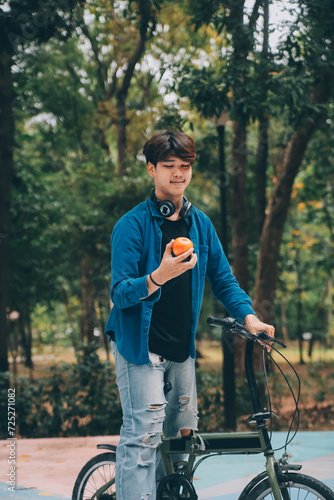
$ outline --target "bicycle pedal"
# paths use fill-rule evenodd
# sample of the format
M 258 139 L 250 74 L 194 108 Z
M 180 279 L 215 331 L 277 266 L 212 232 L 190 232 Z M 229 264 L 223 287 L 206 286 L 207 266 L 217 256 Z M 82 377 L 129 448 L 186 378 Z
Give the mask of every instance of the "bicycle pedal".
M 174 464 L 174 471 L 177 473 L 181 473 L 185 472 L 185 471 L 187 467 L 187 461 L 179 461 Z

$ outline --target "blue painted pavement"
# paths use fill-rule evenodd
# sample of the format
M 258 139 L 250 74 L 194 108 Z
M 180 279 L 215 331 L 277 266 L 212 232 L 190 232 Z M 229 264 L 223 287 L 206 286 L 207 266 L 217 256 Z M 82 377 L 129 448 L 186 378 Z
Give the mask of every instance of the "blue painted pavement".
M 203 461 L 196 470 L 194 484 L 200 500 L 236 500 L 245 485 L 256 475 L 264 470 L 265 458 L 261 455 L 235 455 L 213 456 Z M 301 472 L 318 478 L 334 490 L 334 430 L 324 432 L 299 432 L 287 449 L 289 456 L 289 463 L 301 463 L 303 467 Z M 20 483 L 20 472 L 18 478 L 18 484 L 13 492 L 8 491 L 8 485 L 5 479 L 0 482 L 0 500 L 14 499 L 19 500 L 35 500 L 46 498 L 53 500 L 70 500 L 70 494 L 73 484 L 72 477 L 66 488 L 68 495 L 59 495 L 48 488 L 47 476 L 44 480 L 42 488 L 38 482 L 36 487 L 28 487 Z M 75 449 L 73 438 L 69 438 L 61 445 L 64 456 L 64 466 L 71 464 L 74 468 L 74 477 L 84 464 L 78 452 L 74 464 L 72 458 L 66 462 L 66 451 Z M 275 448 L 284 446 L 286 433 L 282 432 L 275 432 L 272 441 Z M 60 484 L 64 477 L 54 466 L 52 470 L 52 460 L 53 454 L 51 449 L 49 463 L 53 480 L 57 480 Z M 98 438 L 88 438 L 95 441 L 89 452 L 93 457 L 97 452 L 94 444 L 102 440 Z M 282 455 L 283 450 L 275 453 L 276 459 Z M 107 442 L 105 436 L 103 442 Z M 35 440 L 41 442 L 44 440 Z

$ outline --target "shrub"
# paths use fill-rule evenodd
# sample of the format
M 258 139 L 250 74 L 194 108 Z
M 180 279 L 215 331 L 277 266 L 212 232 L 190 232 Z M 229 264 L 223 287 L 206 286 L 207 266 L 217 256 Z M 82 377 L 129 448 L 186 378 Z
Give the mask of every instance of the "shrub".
M 64 363 L 50 368 L 45 378 L 32 381 L 27 378 L 20 378 L 15 383 L 17 395 L 16 405 L 18 434 L 22 437 L 59 437 L 118 434 L 121 425 L 122 415 L 115 378 L 111 365 L 107 362 L 101 362 L 94 352 L 79 359 L 78 364 L 70 364 Z

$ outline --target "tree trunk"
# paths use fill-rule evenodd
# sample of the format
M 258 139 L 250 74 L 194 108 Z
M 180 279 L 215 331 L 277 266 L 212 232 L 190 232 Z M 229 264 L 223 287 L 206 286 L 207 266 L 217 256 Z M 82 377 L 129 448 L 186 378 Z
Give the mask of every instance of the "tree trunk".
M 89 255 L 85 254 L 82 258 L 81 263 L 81 281 L 82 303 L 81 330 L 81 336 L 83 341 L 86 341 L 88 345 L 92 343 L 94 339 L 94 327 L 95 313 L 94 302 L 95 288 L 91 282 L 91 278 L 93 273 L 92 268 L 92 264 L 91 259 Z
M 11 75 L 12 59 L 10 54 L 6 49 L 0 50 L 0 163 L 1 167 L 0 184 L 0 343 L 1 347 L 0 354 L 0 372 L 4 372 L 8 371 L 8 328 L 6 314 L 9 279 L 9 245 L 10 223 L 10 195 L 13 166 L 14 123 L 12 104 L 12 86 Z
M 73 348 L 75 352 L 76 352 L 78 348 L 78 344 L 75 333 L 74 328 L 74 322 L 71 310 L 70 308 L 68 296 L 66 288 L 63 285 L 61 289 L 64 304 L 68 319 L 69 323 L 70 332 L 70 336 Z
M 226 430 L 236 430 L 236 394 L 235 371 L 234 354 L 235 350 L 234 345 L 234 338 L 233 334 L 226 334 L 226 332 L 222 335 L 223 359 L 223 379 L 224 401 L 224 422 Z
M 231 211 L 233 266 L 233 273 L 238 281 L 242 289 L 248 292 L 248 246 L 247 215 L 246 192 L 246 164 L 247 160 L 246 149 L 246 127 L 239 122 L 234 121 L 232 125 L 233 134 L 232 137 L 232 164 L 231 187 Z M 236 372 L 244 372 L 244 366 L 245 342 L 235 342 L 234 349 L 234 363 Z
M 27 306 L 25 306 L 19 317 L 19 327 L 21 340 L 21 344 L 24 354 L 25 361 L 24 362 L 25 366 L 31 369 L 33 368 L 32 353 L 32 332 L 31 325 L 30 314 L 29 310 Z M 27 334 L 25 333 L 27 328 Z
M 123 81 L 116 94 L 117 106 L 117 143 L 118 149 L 119 171 L 120 176 L 125 175 L 126 163 L 126 128 L 127 124 L 126 111 L 126 101 L 132 78 L 134 76 L 136 64 L 139 63 L 145 52 L 146 43 L 150 27 L 150 20 L 152 13 L 152 5 L 150 0 L 139 0 L 138 5 L 138 9 L 140 21 L 138 27 L 138 34 L 136 46 L 131 56 L 128 60 L 128 64 L 124 73 Z
M 126 135 L 127 120 L 126 115 L 126 102 L 125 95 L 121 92 L 117 94 L 117 139 L 118 157 L 119 169 L 118 173 L 120 177 L 124 176 L 126 173 L 126 146 L 127 142 Z
M 222 245 L 226 256 L 228 260 L 229 247 L 228 242 L 228 232 L 227 215 L 226 200 L 227 196 L 226 194 L 227 190 L 226 173 L 225 150 L 225 125 L 218 125 L 217 130 L 219 146 L 219 177 L 220 197 L 221 227 Z
M 333 281 L 332 276 L 333 275 L 329 274 L 327 283 L 328 297 L 328 302 L 327 323 L 327 330 L 326 342 L 327 344 L 327 339 L 333 332 L 331 330 L 332 326 L 333 312 Z
M 266 196 L 266 182 L 267 174 L 268 152 L 268 130 L 269 122 L 268 118 L 265 116 L 260 119 L 259 126 L 259 136 L 255 167 L 256 177 L 255 195 L 256 199 L 256 215 L 258 236 L 260 239 L 264 223 L 267 203 Z
M 103 313 L 103 308 L 102 304 L 101 297 L 99 297 L 98 302 L 98 310 L 100 326 L 100 330 L 102 337 L 101 342 L 105 350 L 107 359 L 110 363 L 110 343 L 108 339 L 106 334 L 104 333 L 105 327 L 106 322 L 105 321 Z
M 32 329 L 30 312 L 31 311 L 27 310 L 27 319 L 26 317 L 27 325 L 27 333 L 28 331 L 27 340 L 27 354 L 25 362 L 25 367 L 26 365 L 29 369 L 29 374 L 31 381 L 33 378 L 33 370 L 34 366 L 32 358 L 32 343 L 33 339 L 32 334 Z
M 282 328 L 282 332 L 284 343 L 287 345 L 289 341 L 289 337 L 287 325 L 286 305 L 284 297 L 282 297 L 281 302 L 281 310 Z
M 231 212 L 232 240 L 233 272 L 242 289 L 247 293 L 249 284 L 248 257 L 248 233 L 247 200 L 246 194 L 247 140 L 246 124 L 248 120 L 247 115 L 236 106 L 236 120 L 232 122 L 232 160 L 231 183 Z M 249 35 L 254 33 L 256 22 L 259 16 L 259 10 L 262 0 L 255 0 L 248 25 L 244 21 L 244 0 L 233 3 L 230 13 L 232 23 L 233 55 L 233 69 L 235 81 L 233 92 L 237 101 L 243 98 L 240 94 L 240 82 L 245 80 L 245 74 L 242 68 L 246 66 L 247 58 L 252 46 Z M 236 372 L 244 372 L 245 343 L 238 342 L 235 338 L 234 347 L 234 364 Z
M 302 290 L 301 274 L 300 267 L 300 252 L 298 248 L 296 250 L 295 264 L 296 268 L 297 280 L 296 299 L 297 319 L 297 335 L 299 347 L 299 351 L 300 359 L 299 364 L 305 364 L 303 357 L 303 323 L 302 325 L 303 316 Z
M 247 239 L 248 235 L 247 226 L 246 184 L 246 163 L 247 159 L 246 150 L 246 127 L 237 121 L 234 121 L 232 125 L 233 126 L 232 145 L 232 161 L 231 184 L 231 204 L 232 228 L 233 272 L 240 285 L 243 290 L 248 291 L 248 254 Z
M 255 189 L 256 201 L 256 214 L 258 237 L 260 238 L 264 224 L 266 207 L 267 206 L 266 195 L 266 184 L 268 157 L 268 136 L 269 120 L 267 116 L 263 115 L 259 121 L 259 134 L 258 145 L 255 168 L 256 178 L 256 185 Z M 269 4 L 268 0 L 265 0 L 263 4 L 263 36 L 262 57 L 264 64 L 267 60 L 269 51 Z M 264 68 L 261 72 L 261 77 L 263 100 L 268 93 L 266 83 L 267 85 L 267 70 L 265 64 Z
M 247 292 L 248 288 L 248 274 L 247 219 L 246 196 L 246 173 L 247 151 L 246 118 L 237 110 L 237 117 L 232 123 L 232 157 L 231 180 L 231 212 L 232 244 L 233 272 L 241 287 Z M 243 34 L 245 30 L 244 19 L 244 0 L 235 3 L 231 11 L 230 16 L 233 21 L 234 28 L 232 32 L 233 44 L 233 65 L 236 81 L 240 82 L 244 77 L 241 68 L 246 60 L 250 49 L 250 45 Z M 236 85 L 235 92 L 238 96 L 238 87 Z
M 253 307 L 261 319 L 266 322 L 270 322 L 274 306 L 275 293 L 278 276 L 278 261 L 281 242 L 289 205 L 293 184 L 301 164 L 308 144 L 313 134 L 317 127 L 320 117 L 318 115 L 318 119 L 309 120 L 306 124 L 304 128 L 294 132 L 289 142 L 283 152 L 281 161 L 278 170 L 278 176 L 270 204 L 269 212 L 266 218 L 260 240 L 260 245 L 257 262 L 257 267 Z
M 224 404 L 224 417 L 226 430 L 236 430 L 236 398 L 235 375 L 234 355 L 233 336 L 229 339 L 223 331 L 222 333 L 223 367 L 222 365 Z M 228 259 L 228 240 L 227 221 L 226 198 L 226 176 L 225 153 L 225 125 L 218 125 L 217 130 L 219 141 L 219 171 L 221 222 L 222 245 L 226 256 Z

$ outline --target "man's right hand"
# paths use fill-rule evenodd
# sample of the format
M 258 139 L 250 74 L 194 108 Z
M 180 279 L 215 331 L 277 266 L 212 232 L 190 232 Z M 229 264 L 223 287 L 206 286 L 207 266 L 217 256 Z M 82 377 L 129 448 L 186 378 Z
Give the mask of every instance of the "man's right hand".
M 157 283 L 162 284 L 182 274 L 186 271 L 190 269 L 194 268 L 197 262 L 197 256 L 194 252 L 194 248 L 190 248 L 189 250 L 178 256 L 173 257 L 172 252 L 172 245 L 174 240 L 171 240 L 166 246 L 160 265 L 157 270 L 152 273 L 152 276 Z M 191 258 L 187 261 L 184 260 L 189 257 Z
M 194 268 L 197 262 L 197 256 L 192 248 L 176 257 L 173 257 L 172 252 L 172 245 L 174 240 L 171 240 L 166 246 L 160 265 L 156 270 L 151 273 L 154 282 L 161 286 L 169 280 L 181 275 L 186 271 Z M 160 288 L 153 283 L 149 276 L 147 278 L 147 287 L 150 295 Z M 190 257 L 188 261 L 184 260 Z

